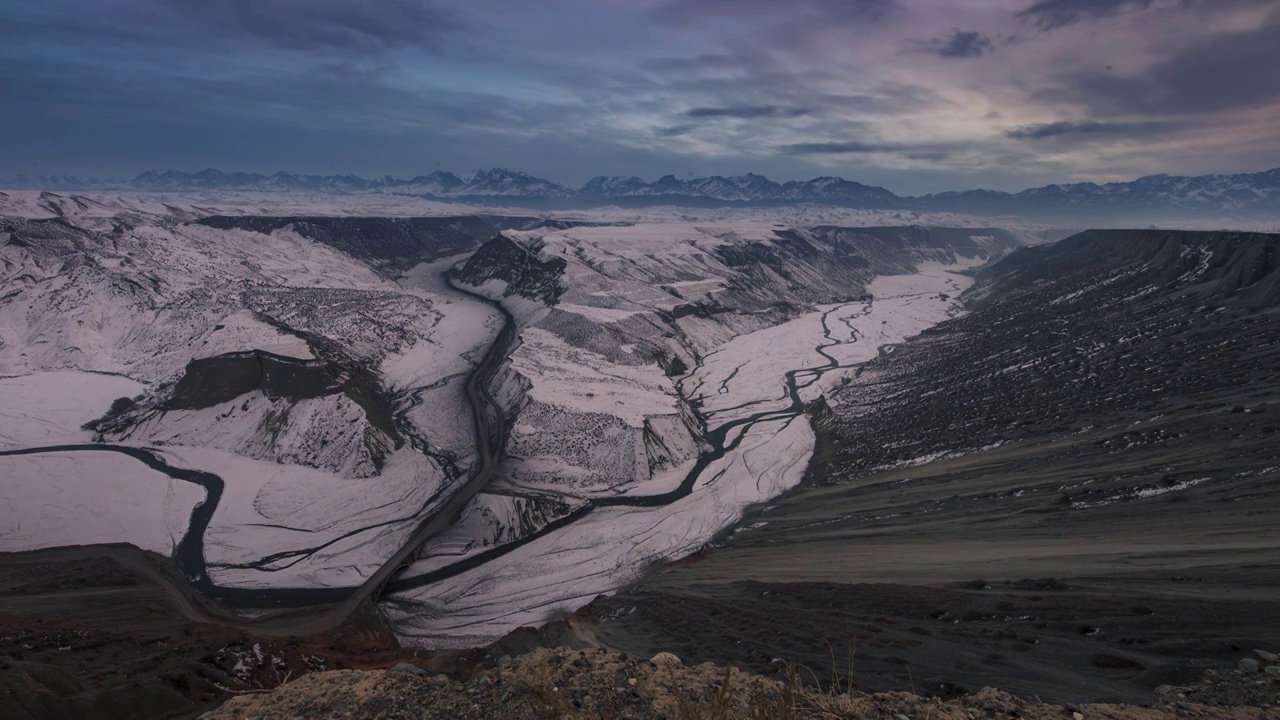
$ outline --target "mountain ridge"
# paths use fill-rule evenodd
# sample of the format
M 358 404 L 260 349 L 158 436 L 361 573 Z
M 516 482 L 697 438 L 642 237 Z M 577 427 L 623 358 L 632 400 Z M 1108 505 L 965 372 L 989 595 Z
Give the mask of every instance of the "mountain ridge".
M 808 204 L 854 208 L 954 212 L 983 215 L 1011 215 L 1045 219 L 1079 219 L 1082 214 L 1099 220 L 1140 216 L 1189 217 L 1217 214 L 1280 219 L 1280 168 L 1254 173 L 1191 176 L 1149 175 L 1128 182 L 1094 183 L 1056 183 L 1013 193 L 983 189 L 949 191 L 918 196 L 901 196 L 881 187 L 833 176 L 779 183 L 757 174 L 700 177 L 681 180 L 670 174 L 650 183 L 636 176 L 597 176 L 576 188 L 518 171 L 495 167 L 462 176 L 439 170 L 405 180 L 386 175 L 370 180 L 352 174 L 310 175 L 279 172 L 269 175 L 208 169 L 193 173 L 171 170 L 150 170 L 126 181 L 90 179 L 84 182 L 69 176 L 20 176 L 2 187 L 53 190 L 124 190 L 150 192 L 229 191 L 254 192 L 313 192 L 335 194 L 396 194 L 475 203 L 514 202 L 537 206 L 561 207 L 682 205 L 687 206 L 778 206 Z

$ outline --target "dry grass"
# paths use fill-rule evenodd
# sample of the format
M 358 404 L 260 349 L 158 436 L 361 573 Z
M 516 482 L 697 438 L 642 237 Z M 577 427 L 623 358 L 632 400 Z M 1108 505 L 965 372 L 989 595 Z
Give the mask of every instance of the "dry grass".
M 787 663 L 785 676 L 776 687 L 764 687 L 753 693 L 741 682 L 734 684 L 734 672 L 727 666 L 719 686 L 709 699 L 696 703 L 689 700 L 690 688 L 683 687 L 673 678 L 673 694 L 678 698 L 679 720 L 840 720 L 866 717 L 873 705 L 866 695 L 855 691 L 853 670 L 856 656 L 856 644 L 851 642 L 847 651 L 846 666 L 849 672 L 843 677 L 838 673 L 834 649 L 829 647 L 832 655 L 832 674 L 825 686 L 811 669 Z M 807 673 L 812 680 L 812 687 L 804 686 L 801 673 Z
M 568 697 L 563 694 L 550 666 L 546 663 L 520 665 L 516 673 L 520 684 L 529 691 L 535 705 L 542 711 L 543 715 L 551 720 L 571 720 L 576 717 L 575 709 Z
M 1020 717 L 1030 720 L 1069 720 L 1072 713 L 1062 706 L 1024 700 L 990 687 L 951 701 L 921 698 L 905 692 L 869 694 L 852 690 L 854 648 L 850 647 L 848 673 L 818 684 L 813 672 L 792 664 L 778 677 L 765 677 L 728 667 L 682 665 L 677 658 L 646 660 L 600 650 L 554 650 L 534 652 L 496 669 L 478 668 L 466 683 L 438 684 L 409 673 L 342 671 L 312 675 L 274 692 L 236 696 L 212 717 L 224 720 L 242 720 L 247 717 L 346 717 L 355 720 L 379 720 L 392 707 L 399 716 L 464 720 L 527 720 L 540 717 L 567 720 L 594 718 L 642 720 L 887 720 L 904 717 L 914 720 L 967 720 Z M 1087 704 L 1079 709 L 1086 717 L 1119 720 L 1176 720 L 1175 708 Z M 1273 706 L 1256 705 L 1232 707 L 1193 706 L 1194 715 L 1209 720 L 1276 720 Z M 1248 682 L 1270 686 L 1265 678 Z

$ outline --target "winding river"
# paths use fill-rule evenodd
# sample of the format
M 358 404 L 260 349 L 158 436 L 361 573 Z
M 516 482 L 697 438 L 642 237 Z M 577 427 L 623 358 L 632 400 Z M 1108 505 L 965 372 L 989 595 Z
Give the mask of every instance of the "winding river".
M 175 550 L 174 561 L 179 572 L 200 595 L 236 609 L 313 609 L 304 615 L 295 613 L 273 614 L 258 618 L 243 618 L 208 610 L 194 619 L 276 633 L 299 634 L 320 632 L 337 627 L 366 600 L 376 601 L 381 595 L 422 587 L 471 570 L 577 522 L 601 507 L 664 507 L 689 496 L 708 467 L 737 449 L 751 426 L 761 422 L 788 421 L 801 416 L 807 408 L 800 391 L 818 381 L 824 373 L 857 364 L 842 365 L 825 350 L 850 341 L 834 340 L 828 318 L 847 303 L 822 314 L 825 341 L 814 348 L 826 361 L 813 367 L 794 369 L 785 373 L 787 407 L 763 411 L 721 424 L 708 432 L 704 438 L 711 449 L 702 453 L 676 489 L 655 495 L 596 498 L 524 538 L 480 552 L 428 573 L 396 579 L 412 563 L 415 553 L 427 540 L 454 524 L 467 504 L 495 477 L 506 435 L 506 419 L 488 390 L 488 383 L 515 343 L 515 320 L 502 304 L 454 284 L 446 274 L 450 287 L 500 311 L 505 323 L 479 364 L 466 376 L 465 391 L 471 406 L 479 460 L 473 475 L 436 510 L 427 515 L 395 554 L 358 587 L 324 588 L 239 588 L 219 586 L 210 579 L 204 553 L 205 534 L 222 496 L 225 482 L 215 473 L 173 466 L 155 452 L 144 448 L 105 444 L 62 445 L 0 452 L 0 456 L 92 451 L 122 453 L 174 479 L 199 485 L 206 491 L 206 499 L 193 508 L 188 528 Z M 862 313 L 870 312 L 872 300 L 866 300 Z M 731 432 L 743 429 L 733 441 L 727 440 Z
M 415 552 L 424 542 L 456 522 L 464 507 L 495 475 L 506 434 L 505 418 L 488 391 L 487 383 L 496 368 L 503 362 L 515 338 L 515 320 L 501 304 L 459 286 L 446 274 L 448 286 L 497 309 L 503 315 L 504 325 L 482 359 L 466 378 L 464 390 L 472 407 L 473 426 L 478 452 L 477 468 L 470 478 L 436 510 L 425 517 L 399 550 L 358 587 L 320 588 L 237 588 L 216 585 L 209 576 L 204 550 L 205 534 L 222 497 L 225 482 L 215 473 L 173 466 L 156 452 L 138 447 L 98 443 L 50 446 L 0 451 L 0 456 L 32 455 L 69 452 L 103 451 L 124 454 L 174 479 L 201 486 L 207 497 L 193 508 L 186 532 L 176 547 L 173 558 L 178 571 L 200 595 L 236 609 L 291 609 L 329 606 L 323 610 L 304 616 L 243 618 L 220 614 L 211 610 L 191 619 L 284 634 L 318 633 L 338 626 L 366 600 L 376 600 L 388 582 L 411 563 Z
M 392 593 L 423 587 L 474 569 L 571 525 L 599 508 L 616 507 L 661 507 L 669 505 L 689 496 L 708 467 L 739 447 L 751 426 L 760 422 L 789 421 L 805 413 L 806 405 L 799 392 L 819 381 L 824 373 L 852 367 L 862 363 L 843 364 L 825 351 L 832 347 L 857 341 L 835 340 L 829 321 L 830 316 L 849 305 L 844 304 L 822 313 L 824 342 L 815 347 L 815 352 L 825 358 L 825 362 L 813 367 L 794 369 L 785 373 L 786 395 L 791 402 L 787 407 L 760 412 L 719 425 L 703 437 L 712 448 L 702 453 L 677 488 L 665 493 L 651 495 L 610 497 L 589 499 L 585 504 L 528 536 L 469 556 L 463 559 L 429 572 L 388 582 L 385 591 Z M 726 443 L 729 434 L 740 427 L 744 429 L 733 441 Z M 861 315 L 870 313 L 873 301 L 869 298 L 864 304 Z

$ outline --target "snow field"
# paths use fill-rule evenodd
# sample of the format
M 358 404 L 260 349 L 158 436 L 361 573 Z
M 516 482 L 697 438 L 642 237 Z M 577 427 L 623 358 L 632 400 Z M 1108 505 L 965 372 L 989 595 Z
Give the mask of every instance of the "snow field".
M 0 551 L 11 552 L 63 546 L 114 543 L 125 543 L 169 556 L 184 533 L 193 508 L 205 500 L 205 491 L 197 485 L 173 479 L 131 457 L 110 451 L 76 451 L 0 457 L 0 476 L 4 485 L 0 498 Z

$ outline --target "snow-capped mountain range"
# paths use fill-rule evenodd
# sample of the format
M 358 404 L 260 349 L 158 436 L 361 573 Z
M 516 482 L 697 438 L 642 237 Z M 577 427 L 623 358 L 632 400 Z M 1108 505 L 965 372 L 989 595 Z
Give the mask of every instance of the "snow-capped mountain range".
M 521 172 L 498 168 L 459 176 L 442 170 L 405 180 L 388 176 L 366 179 L 350 174 L 321 176 L 278 173 L 272 175 L 208 170 L 192 173 L 169 170 L 145 172 L 130 181 L 79 180 L 68 176 L 19 177 L 8 187 L 53 190 L 116 189 L 149 192 L 230 191 L 243 192 L 303 192 L 341 194 L 388 193 L 478 203 L 500 202 L 541 207 L 585 207 L 602 205 L 755 206 L 810 204 L 869 209 L 890 209 L 1029 217 L 1048 220 L 1172 218 L 1212 215 L 1280 219 L 1280 168 L 1252 174 L 1189 176 L 1152 175 L 1131 182 L 1055 184 L 1014 193 L 985 190 L 954 191 L 922 196 L 899 196 L 886 189 L 836 177 L 778 183 L 760 175 L 714 176 L 681 180 L 670 174 L 650 183 L 638 177 L 596 177 L 577 189 Z

